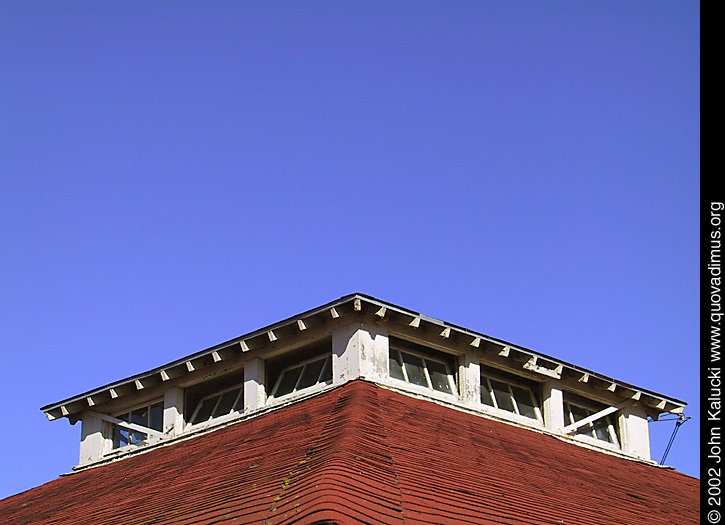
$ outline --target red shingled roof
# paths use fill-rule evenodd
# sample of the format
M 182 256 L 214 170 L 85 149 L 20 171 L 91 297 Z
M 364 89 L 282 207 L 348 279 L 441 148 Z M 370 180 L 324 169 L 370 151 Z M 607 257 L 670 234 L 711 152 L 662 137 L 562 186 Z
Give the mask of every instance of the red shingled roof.
M 602 525 L 699 523 L 699 481 L 683 474 L 576 446 L 551 437 L 397 393 L 358 379 L 318 396 L 213 432 L 73 474 L 0 501 L 0 524 L 242 524 L 284 524 L 326 521 L 341 524 L 557 524 Z

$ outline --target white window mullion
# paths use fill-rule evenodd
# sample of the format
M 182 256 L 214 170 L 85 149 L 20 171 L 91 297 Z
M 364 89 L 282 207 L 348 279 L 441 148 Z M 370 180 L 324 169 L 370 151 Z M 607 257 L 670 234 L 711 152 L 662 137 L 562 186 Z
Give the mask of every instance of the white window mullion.
M 315 379 L 315 385 L 319 384 L 321 381 L 321 377 L 325 367 L 326 363 L 326 359 L 325 359 L 321 361 L 323 361 L 322 367 L 321 365 L 316 381 Z
M 197 415 L 201 408 L 201 406 L 205 398 L 203 398 L 198 402 L 196 407 L 194 410 L 190 419 L 190 423 L 191 422 L 195 421 Z
M 494 390 L 489 378 L 486 378 L 491 396 L 493 402 L 496 409 L 500 409 L 499 406 L 496 395 L 495 390 Z
M 324 361 L 323 359 L 323 364 L 319 372 L 318 377 L 315 384 L 316 385 L 323 383 L 322 377 L 328 364 L 328 362 L 330 358 L 329 357 L 325 357 Z
M 457 392 L 457 387 L 454 379 L 453 376 L 448 369 L 448 365 L 446 363 L 447 377 L 447 378 L 451 392 Z
M 607 426 L 607 431 L 610 437 L 610 439 L 613 443 L 618 445 L 618 441 L 617 441 L 615 433 L 614 434 L 612 426 L 613 425 L 609 424 Z
M 296 392 L 298 389 L 301 380 L 304 375 L 305 370 L 307 366 L 306 362 L 305 364 L 302 365 L 301 370 L 294 387 L 292 391 L 292 393 Z
M 221 393 L 217 394 L 217 400 L 210 414 L 210 415 L 209 419 L 213 419 L 215 417 L 214 415 L 221 402 L 223 395 L 224 394 Z
M 517 415 L 521 415 L 517 400 L 513 390 L 511 384 L 507 384 L 508 389 L 511 397 L 515 412 Z
M 421 358 L 421 359 L 423 363 L 423 369 L 425 377 L 427 382 L 428 388 L 433 389 L 433 384 L 429 374 L 427 361 L 425 358 Z
M 616 429 L 614 426 L 614 424 L 609 417 L 608 415 L 607 417 L 608 422 L 607 427 L 607 432 L 609 433 L 611 441 L 616 445 L 619 446 L 619 441 L 617 438 L 617 434 Z
M 402 354 L 399 349 L 398 351 L 396 348 L 395 352 L 396 351 L 400 360 L 401 366 L 406 383 L 410 383 L 405 364 L 405 362 L 403 359 Z
M 537 417 L 538 420 L 543 423 L 543 415 L 538 403 L 534 397 L 534 407 Z M 533 391 L 532 394 L 533 396 Z
M 240 389 L 240 391 L 235 399 L 235 400 L 232 406 L 236 408 L 241 400 L 243 403 L 244 390 L 243 385 Z

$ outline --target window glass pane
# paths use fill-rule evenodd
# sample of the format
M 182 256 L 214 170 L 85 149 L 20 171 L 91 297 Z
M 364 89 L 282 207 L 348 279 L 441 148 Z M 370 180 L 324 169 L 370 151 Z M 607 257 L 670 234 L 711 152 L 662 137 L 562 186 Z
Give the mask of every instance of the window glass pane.
M 142 408 L 135 410 L 131 413 L 131 421 L 129 422 L 136 424 L 144 426 L 148 426 L 148 407 L 142 407 Z
M 288 370 L 283 373 L 278 387 L 274 395 L 278 397 L 288 394 L 294 391 L 297 381 L 302 371 L 302 366 Z
M 519 410 L 520 415 L 531 418 L 536 419 L 537 417 L 532 397 L 530 391 L 527 389 L 511 385 L 515 400 Z
M 448 375 L 445 364 L 425 359 L 433 389 L 447 393 L 452 393 L 451 390 Z
M 322 372 L 321 371 L 320 381 L 327 383 L 332 382 L 331 357 L 325 357 L 324 364 Z
M 401 380 L 405 380 L 402 367 L 402 362 L 400 359 L 398 351 L 391 349 L 389 351 L 389 372 L 391 377 Z
M 575 430 L 574 435 L 586 435 L 613 444 L 618 444 L 618 438 L 616 428 L 616 419 L 608 415 L 598 419 Z M 592 408 L 589 408 L 569 403 L 565 403 L 567 420 L 568 425 L 593 415 L 607 406 L 592 402 Z
M 570 404 L 570 409 L 571 415 L 573 422 L 577 422 L 589 416 L 591 412 L 585 408 Z M 585 425 L 575 430 L 575 434 L 593 436 L 592 427 L 591 425 Z
M 581 407 L 574 405 L 569 404 L 571 415 L 573 422 L 580 421 L 588 416 L 589 412 L 585 409 Z
M 149 427 L 155 430 L 162 431 L 163 429 L 163 401 L 155 404 L 150 407 L 150 418 Z
M 131 443 L 137 443 L 142 441 L 146 439 L 147 437 L 148 436 L 144 433 L 136 431 L 131 431 Z
M 321 359 L 306 364 L 303 371 L 297 388 L 300 389 L 309 387 L 315 385 L 318 381 L 319 376 L 326 359 Z
M 152 405 L 139 408 L 131 412 L 127 412 L 116 416 L 119 419 L 125 422 L 131 423 L 151 428 L 155 430 L 162 431 L 163 427 L 163 402 L 159 402 Z M 119 448 L 148 439 L 148 435 L 143 432 L 126 428 L 119 425 L 112 425 L 113 448 Z
M 586 435 L 592 437 L 592 430 L 591 425 L 584 425 L 575 431 L 576 436 L 577 435 Z
M 148 415 L 149 411 L 147 406 L 142 408 L 138 409 L 131 412 L 131 423 L 137 424 L 148 427 Z M 131 430 L 131 443 L 136 443 L 143 440 L 147 438 L 146 434 L 141 432 Z
M 481 402 L 489 406 L 494 407 L 492 396 L 492 392 L 489 385 L 488 381 L 485 377 L 481 377 Z
M 429 387 L 425 376 L 423 360 L 416 356 L 401 352 L 409 382 L 413 384 L 425 387 Z
M 611 443 L 612 443 L 612 439 L 609 430 L 609 426 L 611 422 L 609 417 L 605 417 L 593 422 L 593 427 L 596 438 Z
M 236 411 L 242 412 L 244 409 L 244 391 L 243 387 L 239 390 L 237 399 L 233 407 L 233 410 Z
M 130 431 L 123 427 L 113 424 L 113 430 L 114 448 L 124 447 L 130 443 L 129 438 Z M 130 417 L 130 413 L 126 413 L 117 416 L 118 419 L 128 422 Z
M 191 423 L 194 424 L 206 421 L 210 418 L 215 405 L 219 398 L 219 396 L 213 396 L 202 401 Z
M 494 380 L 490 380 L 498 407 L 499 408 L 511 412 L 515 412 L 513 400 L 508 388 L 508 385 L 499 381 Z
M 119 448 L 127 445 L 130 443 L 129 436 L 129 430 L 125 428 L 115 425 L 114 428 L 114 448 Z
M 239 393 L 239 389 L 235 389 L 223 393 L 217 405 L 212 414 L 212 417 L 217 417 L 229 414 L 232 411 L 233 405 Z

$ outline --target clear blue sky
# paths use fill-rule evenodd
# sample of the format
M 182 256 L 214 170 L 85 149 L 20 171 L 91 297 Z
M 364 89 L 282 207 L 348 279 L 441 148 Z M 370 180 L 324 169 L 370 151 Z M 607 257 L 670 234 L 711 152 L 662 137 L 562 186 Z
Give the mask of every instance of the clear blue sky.
M 350 2 L 43 2 L 10 0 L 0 3 L 0 394 L 3 406 L 0 498 L 50 481 L 77 463 L 80 425 L 46 421 L 41 406 L 160 365 L 353 292 L 362 292 L 688 402 L 692 420 L 683 426 L 667 462 L 687 474 L 699 476 L 699 104 L 699 4 L 691 1 L 525 2 L 450 1 Z M 674 424 L 652 422 L 653 456 L 659 460 Z

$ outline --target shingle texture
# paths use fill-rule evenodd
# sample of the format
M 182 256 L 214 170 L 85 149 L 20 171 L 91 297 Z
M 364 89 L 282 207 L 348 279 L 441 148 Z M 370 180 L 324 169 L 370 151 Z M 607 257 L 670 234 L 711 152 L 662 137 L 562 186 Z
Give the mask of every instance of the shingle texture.
M 0 524 L 279 524 L 329 522 L 341 524 L 527 524 L 626 525 L 699 523 L 699 481 L 674 471 L 643 464 L 566 443 L 558 439 L 400 394 L 358 379 L 318 396 L 213 432 L 67 476 L 0 501 Z

